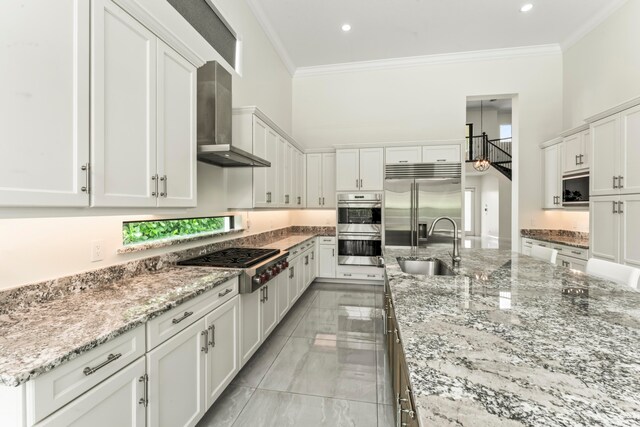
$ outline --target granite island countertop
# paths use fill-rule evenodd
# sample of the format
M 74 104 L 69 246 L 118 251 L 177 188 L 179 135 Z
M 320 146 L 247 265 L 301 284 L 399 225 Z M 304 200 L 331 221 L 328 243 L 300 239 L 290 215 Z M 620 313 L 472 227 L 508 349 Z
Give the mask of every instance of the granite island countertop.
M 160 270 L 104 284 L 25 307 L 17 305 L 16 309 L 0 314 L 0 385 L 16 386 L 47 372 L 65 362 L 139 326 L 182 303 L 218 286 L 239 275 L 241 270 L 169 266 Z
M 409 255 L 408 249 L 384 248 L 387 274 L 421 426 L 640 426 L 640 293 L 632 289 L 505 250 L 479 249 L 461 250 L 462 264 L 456 277 L 431 277 L 405 274 L 400 269 L 395 257 Z M 446 250 L 427 251 L 421 255 L 437 257 L 452 265 Z

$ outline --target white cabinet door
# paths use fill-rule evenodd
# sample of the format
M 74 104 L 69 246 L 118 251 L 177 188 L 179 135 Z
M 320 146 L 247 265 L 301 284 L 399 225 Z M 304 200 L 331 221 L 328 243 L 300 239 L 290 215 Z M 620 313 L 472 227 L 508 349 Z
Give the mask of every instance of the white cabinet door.
M 296 164 L 295 173 L 293 176 L 293 185 L 295 189 L 295 198 L 294 203 L 296 207 L 301 208 L 306 207 L 305 186 L 306 181 L 305 162 L 305 155 L 300 151 L 296 149 L 295 152 L 295 166 Z
M 2 2 L 0 56 L 2 64 L 0 89 L 0 206 L 89 206 L 88 192 L 82 190 L 89 176 L 81 168 L 89 162 L 89 1 L 60 0 L 55 2 Z
M 140 357 L 137 361 L 110 377 L 100 384 L 36 425 L 40 427 L 59 427 L 75 426 L 79 427 L 88 426 L 103 427 L 120 426 L 145 427 L 145 407 L 138 402 L 144 398 L 145 359 Z
M 318 154 L 306 154 L 306 161 L 307 165 L 306 170 L 307 179 L 306 200 L 306 206 L 310 208 L 322 207 L 322 180 L 323 176 L 322 163 L 322 154 L 316 153 Z
M 382 191 L 384 186 L 384 148 L 369 148 L 367 149 L 360 149 L 360 158 L 359 162 L 360 176 L 360 190 L 369 191 Z
M 561 186 L 562 186 L 560 167 L 561 167 L 561 145 L 557 144 L 546 148 L 543 150 L 544 160 L 544 196 L 543 209 L 558 209 L 562 208 Z
M 259 290 L 252 293 L 240 295 L 240 355 L 241 365 L 244 365 L 252 356 L 262 343 L 261 337 L 262 321 L 262 292 Z
M 456 162 L 461 162 L 461 154 L 459 145 L 439 145 L 435 146 L 424 146 L 422 149 L 422 163 L 433 163 Z
M 619 183 L 621 193 L 626 194 L 640 193 L 640 106 L 636 106 L 621 113 L 621 149 L 620 170 L 618 174 L 622 177 Z
M 318 277 L 325 278 L 335 278 L 336 274 L 336 266 L 335 249 L 335 245 L 319 245 L 319 256 Z
M 289 290 L 289 281 L 288 277 L 290 273 L 289 268 L 276 277 L 277 285 L 277 295 L 278 317 L 280 321 L 290 309 Z
M 287 141 L 279 135 L 276 134 L 277 145 L 276 164 L 271 166 L 276 174 L 276 181 L 277 205 L 281 207 L 288 207 L 287 199 L 289 188 L 289 186 L 286 181 L 287 175 L 289 172 L 289 167 L 287 163 Z
M 618 210 L 621 223 L 621 232 L 620 236 L 621 244 L 620 263 L 636 267 L 640 267 L 640 241 L 638 238 L 640 235 L 640 195 L 627 195 L 621 197 Z
M 591 134 L 589 130 L 588 130 L 581 133 L 582 146 L 581 153 L 581 167 L 586 170 L 589 170 L 590 166 L 591 146 Z
M 158 39 L 157 44 L 157 169 L 159 179 L 158 207 L 196 207 L 196 187 L 196 67 Z
M 266 144 L 265 159 L 271 162 L 271 167 L 265 168 L 266 174 L 267 206 L 271 207 L 275 207 L 278 205 L 279 197 L 279 190 L 278 177 L 279 179 L 278 169 L 280 166 L 278 155 L 279 155 L 279 148 L 278 135 L 271 129 L 267 127 L 266 140 Z
M 124 207 L 149 207 L 156 206 L 156 139 L 156 36 L 110 0 L 96 0 L 92 2 L 91 39 L 91 170 L 92 180 L 91 197 L 93 206 Z
M 422 163 L 422 151 L 421 147 L 417 146 L 411 147 L 391 147 L 385 149 L 385 164 L 407 164 Z
M 591 153 L 590 196 L 610 195 L 619 193 L 619 190 L 614 188 L 614 178 L 618 176 L 620 152 L 620 146 L 619 142 L 620 134 L 620 115 L 615 115 L 596 122 L 591 125 L 591 143 L 592 141 Z M 615 184 L 617 187 L 617 178 Z
M 299 256 L 289 261 L 290 265 L 289 270 L 289 299 L 291 307 L 297 300 L 299 295 L 298 290 L 299 288 L 298 283 L 301 279 L 302 274 L 301 261 L 302 257 Z
M 205 362 L 208 350 L 205 320 L 201 319 L 189 327 L 147 354 L 147 372 L 149 376 L 148 392 L 149 396 L 148 413 L 148 425 L 152 427 L 161 426 L 173 427 L 194 426 L 206 411 L 205 380 Z
M 284 165 L 279 169 L 284 176 L 284 185 L 283 196 L 282 196 L 285 207 L 294 207 L 296 203 L 293 181 L 293 177 L 295 168 L 294 159 L 295 161 L 294 147 L 290 143 L 286 142 L 285 143 L 286 148 L 284 158 Z
M 317 278 L 318 274 L 318 246 L 314 241 L 314 244 L 311 250 L 311 274 L 310 283 L 311 283 Z
M 239 297 L 237 296 L 213 311 L 204 318 L 208 332 L 209 350 L 206 361 L 206 408 L 210 407 L 233 379 L 239 370 Z
M 359 149 L 345 149 L 336 151 L 336 191 L 356 191 L 360 189 L 360 174 Z
M 620 217 L 624 216 L 617 213 L 617 209 L 618 196 L 605 196 L 601 197 L 595 197 L 590 199 L 590 256 L 609 261 L 618 262 L 620 246 L 619 242 L 620 230 Z
M 262 341 L 264 341 L 277 326 L 279 318 L 278 314 L 277 295 L 277 287 L 278 281 L 276 277 L 267 283 L 260 291 L 262 295 Z
M 563 174 L 572 173 L 583 169 L 581 156 L 583 149 L 583 138 L 581 133 L 577 133 L 577 134 L 564 138 L 562 143 L 563 155 Z
M 254 207 L 269 207 L 267 191 L 267 173 L 269 168 L 258 167 L 252 169 L 253 175 L 253 187 Z M 261 158 L 265 159 L 267 155 L 267 125 L 257 117 L 253 116 L 253 154 Z
M 301 295 L 309 284 L 311 266 L 310 259 L 310 251 L 305 251 L 302 256 L 302 273 L 301 278 L 302 280 L 298 283 L 299 287 L 298 293 Z
M 329 208 L 336 208 L 336 153 L 322 153 L 322 207 Z
M 575 270 L 585 272 L 586 270 L 586 261 L 562 255 L 558 255 L 556 264 L 560 266 L 566 267 Z

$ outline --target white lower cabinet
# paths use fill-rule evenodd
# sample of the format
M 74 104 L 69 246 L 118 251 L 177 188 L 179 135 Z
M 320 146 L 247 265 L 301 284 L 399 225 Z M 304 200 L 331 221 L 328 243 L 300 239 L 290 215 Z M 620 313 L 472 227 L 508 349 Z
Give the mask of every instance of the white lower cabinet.
M 195 425 L 206 411 L 205 386 L 205 365 L 208 348 L 205 319 L 201 319 L 147 354 L 147 371 L 149 378 L 148 389 L 148 425 L 153 427 L 157 426 L 178 427 Z
M 240 323 L 241 327 L 240 334 L 240 348 L 241 364 L 244 365 L 261 345 L 261 339 L 262 317 L 261 315 L 262 295 L 261 291 L 256 291 L 252 293 L 244 294 L 240 295 L 240 314 L 241 318 Z
M 640 232 L 640 195 L 629 195 L 592 197 L 590 201 L 590 218 L 591 256 L 593 257 L 636 267 L 640 267 L 640 242 L 637 238 Z
M 124 369 L 108 378 L 108 379 L 41 422 L 37 425 L 41 427 L 85 426 L 100 427 L 122 426 L 145 427 L 145 361 L 142 357 Z
M 235 297 L 205 317 L 205 321 L 208 334 L 209 348 L 206 365 L 206 408 L 210 407 L 233 379 L 239 370 L 239 298 Z
M 541 241 L 529 238 L 523 238 L 521 245 L 521 253 L 525 255 L 531 256 L 532 246 L 538 246 L 556 249 L 558 253 L 556 261 L 556 265 L 580 271 L 586 271 L 586 265 L 588 258 L 588 250 L 555 243 Z
M 277 296 L 278 318 L 281 320 L 286 315 L 289 310 L 291 306 L 289 296 L 289 268 L 287 270 L 278 276 L 276 280 L 278 281 L 277 288 Z
M 262 293 L 261 302 L 262 324 L 262 328 L 261 341 L 264 341 L 276 327 L 279 319 L 277 301 L 277 286 L 279 277 L 286 274 L 282 273 L 264 285 L 260 291 Z
M 320 244 L 319 247 L 318 273 L 318 277 L 325 278 L 336 278 L 336 267 L 335 244 Z

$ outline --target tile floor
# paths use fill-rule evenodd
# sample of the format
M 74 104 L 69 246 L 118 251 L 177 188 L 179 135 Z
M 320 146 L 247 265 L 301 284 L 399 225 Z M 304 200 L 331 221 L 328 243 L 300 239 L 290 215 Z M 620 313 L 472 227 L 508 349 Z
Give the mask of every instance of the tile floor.
M 385 352 L 382 310 L 383 286 L 343 285 L 314 283 L 304 294 L 200 422 L 197 427 L 252 426 L 312 426 L 390 427 L 394 425 L 389 374 Z

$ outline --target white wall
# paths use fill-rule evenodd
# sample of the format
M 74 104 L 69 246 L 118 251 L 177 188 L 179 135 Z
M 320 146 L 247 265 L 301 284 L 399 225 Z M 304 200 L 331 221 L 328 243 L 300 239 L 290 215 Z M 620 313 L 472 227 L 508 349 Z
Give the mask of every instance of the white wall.
M 45 280 L 172 251 L 177 247 L 172 247 L 117 256 L 116 251 L 122 244 L 122 221 L 161 218 L 227 215 L 225 187 L 226 173 L 222 168 L 198 163 L 198 208 L 165 210 L 143 209 L 14 209 L 0 208 L 0 289 L 12 287 L 37 281 Z M 286 131 L 291 133 L 292 89 L 292 79 L 257 21 L 245 2 L 236 0 L 214 0 L 215 4 L 238 32 L 244 45 L 242 77 L 233 76 L 233 107 L 256 105 Z M 290 214 L 287 210 L 267 213 L 249 213 L 251 228 L 244 234 L 249 234 L 290 225 Z M 90 244 L 92 240 L 104 240 L 105 258 L 99 262 L 90 262 Z M 202 245 L 202 241 L 192 245 Z
M 384 142 L 417 141 L 462 139 L 465 134 L 467 97 L 515 94 L 513 104 L 514 146 L 520 161 L 515 167 L 517 171 L 516 182 L 521 196 L 514 212 L 519 212 L 519 227 L 534 222 L 552 226 L 539 207 L 542 199 L 540 182 L 540 151 L 538 144 L 557 135 L 562 128 L 562 56 L 558 53 L 539 56 L 523 56 L 506 59 L 419 65 L 385 69 L 365 70 L 296 76 L 293 83 L 293 135 L 311 148 L 328 147 L 338 144 L 362 144 Z
M 582 124 L 584 119 L 632 98 L 640 96 L 640 33 L 640 1 L 630 0 L 596 28 L 564 52 L 564 128 L 568 129 Z
M 473 123 L 473 131 L 474 135 L 481 135 L 483 131 L 488 135 L 489 139 L 499 139 L 499 129 L 498 110 L 494 108 L 483 107 L 482 111 L 478 108 L 469 108 L 466 112 L 466 123 Z

